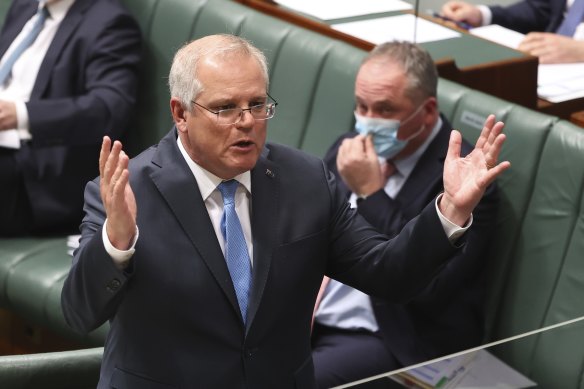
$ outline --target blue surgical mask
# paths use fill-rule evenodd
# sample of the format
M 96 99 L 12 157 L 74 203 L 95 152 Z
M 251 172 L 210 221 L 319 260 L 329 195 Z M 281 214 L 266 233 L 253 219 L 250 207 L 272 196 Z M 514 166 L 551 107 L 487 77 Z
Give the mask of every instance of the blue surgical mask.
M 409 141 L 421 133 L 425 127 L 423 124 L 418 131 L 417 131 L 405 140 L 401 140 L 397 138 L 398 131 L 401 125 L 406 123 L 418 113 L 423 108 L 422 104 L 418 109 L 402 122 L 397 119 L 374 118 L 366 117 L 359 115 L 355 112 L 355 120 L 356 118 L 355 130 L 360 134 L 366 136 L 372 133 L 372 141 L 377 155 L 386 159 L 390 159 L 394 157 L 405 148 Z

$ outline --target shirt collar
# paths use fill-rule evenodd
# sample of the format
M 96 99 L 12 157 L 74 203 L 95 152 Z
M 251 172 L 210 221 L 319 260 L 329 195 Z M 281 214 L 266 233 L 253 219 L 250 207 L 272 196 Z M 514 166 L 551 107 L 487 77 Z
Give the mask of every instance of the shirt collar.
M 183 145 L 179 137 L 177 137 L 177 144 L 182 155 L 193 174 L 197 182 L 203 201 L 206 201 L 209 196 L 213 193 L 217 187 L 223 180 L 207 170 L 203 168 L 191 159 Z M 250 171 L 249 170 L 232 178 L 236 180 L 251 194 L 251 176 Z
M 430 134 L 422 144 L 417 148 L 415 152 L 408 156 L 404 158 L 393 161 L 394 164 L 399 173 L 406 177 L 408 177 L 415 167 L 418 161 L 439 132 L 443 124 L 442 120 L 440 116 L 438 116 L 438 119 Z
M 60 0 L 47 5 L 47 8 L 49 12 L 51 19 L 57 22 L 59 22 L 64 19 L 68 11 L 76 0 Z M 39 1 L 39 10 L 45 3 L 45 1 Z

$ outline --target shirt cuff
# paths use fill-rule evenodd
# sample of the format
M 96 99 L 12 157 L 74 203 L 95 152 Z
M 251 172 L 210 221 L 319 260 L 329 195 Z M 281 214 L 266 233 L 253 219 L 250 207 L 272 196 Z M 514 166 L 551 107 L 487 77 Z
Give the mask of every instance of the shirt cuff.
M 137 225 L 136 230 L 131 246 L 128 250 L 120 250 L 114 247 L 109 240 L 107 233 L 107 217 L 103 225 L 102 234 L 102 238 L 106 252 L 110 255 L 116 267 L 120 270 L 124 270 L 128 266 L 130 258 L 132 257 L 135 252 L 135 246 L 139 236 L 139 230 Z
M 483 5 L 479 5 L 477 6 L 482 15 L 482 26 L 490 25 L 492 21 L 492 12 L 488 6 Z
M 438 216 L 450 243 L 454 242 L 464 234 L 472 224 L 473 220 L 473 216 L 472 213 L 468 221 L 465 226 L 461 227 L 447 219 L 441 212 L 439 209 L 438 204 L 443 195 L 444 194 L 440 194 L 437 198 L 435 202 L 435 206 Z
M 29 140 L 33 138 L 30 132 L 29 125 L 29 118 L 28 113 L 25 102 L 21 101 L 14 101 L 16 112 L 17 125 L 17 129 L 19 133 L 20 140 Z

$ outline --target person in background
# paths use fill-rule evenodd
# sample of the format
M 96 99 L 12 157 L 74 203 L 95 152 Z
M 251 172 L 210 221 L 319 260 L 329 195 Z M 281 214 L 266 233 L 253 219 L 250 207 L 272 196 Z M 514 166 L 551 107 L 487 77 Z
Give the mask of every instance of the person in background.
M 310 341 L 311 320 L 316 296 L 324 274 L 393 301 L 407 300 L 430 281 L 433 275 L 457 253 L 468 249 L 465 234 L 472 224 L 472 212 L 490 183 L 511 164 L 497 161 L 504 140 L 503 123 L 488 119 L 474 150 L 465 157 L 460 157 L 461 135 L 453 130 L 444 166 L 444 191 L 392 240 L 377 232 L 350 207 L 322 160 L 293 148 L 266 142 L 267 121 L 275 115 L 276 101 L 269 95 L 268 69 L 264 53 L 239 36 L 210 35 L 184 45 L 174 57 L 169 76 L 171 112 L 175 125 L 162 140 L 130 161 L 121 142 L 104 137 L 100 158 L 100 176 L 86 185 L 85 210 L 79 249 L 75 252 L 72 267 L 62 289 L 61 304 L 67 324 L 83 334 L 109 322 L 98 388 L 246 388 L 315 389 L 315 380 Z
M 82 194 L 86 182 L 98 173 L 98 165 L 95 160 L 102 138 L 106 134 L 118 139 L 123 134 L 130 121 L 136 97 L 138 63 L 141 58 L 141 33 L 135 20 L 116 0 L 13 0 L 0 33 L 0 188 L 0 236 L 35 234 L 70 233 L 77 231 L 82 217 Z
M 463 21 L 475 27 L 491 24 L 496 24 L 526 34 L 518 49 L 538 57 L 541 64 L 584 62 L 584 0 L 523 0 L 506 7 L 496 6 L 473 5 L 460 0 L 453 0 L 444 4 L 441 10 L 442 15 L 455 21 Z
M 352 205 L 369 223 L 390 238 L 395 237 L 406 224 L 420 213 L 428 202 L 444 189 L 443 172 L 452 126 L 439 111 L 436 97 L 438 76 L 433 60 L 423 48 L 409 42 L 391 42 L 379 45 L 365 58 L 356 76 L 355 89 L 355 130 L 341 136 L 331 147 L 324 158 L 328 168 L 339 178 L 339 188 Z M 319 388 L 328 388 L 425 361 L 480 344 L 483 334 L 483 306 L 486 254 L 494 228 L 498 202 L 497 187 L 492 183 L 473 212 L 473 223 L 466 234 L 467 246 L 454 254 L 426 287 L 402 305 L 369 296 L 340 282 L 325 278 L 321 300 L 316 308 L 312 340 L 315 371 Z M 463 140 L 462 155 L 469 153 L 473 148 Z M 415 264 L 418 258 L 413 256 L 407 259 Z

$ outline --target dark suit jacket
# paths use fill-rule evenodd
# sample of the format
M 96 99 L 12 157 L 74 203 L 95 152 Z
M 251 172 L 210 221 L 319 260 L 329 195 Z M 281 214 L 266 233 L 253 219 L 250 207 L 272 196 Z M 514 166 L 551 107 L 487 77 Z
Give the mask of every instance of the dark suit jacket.
M 483 311 L 485 256 L 495 221 L 498 198 L 495 185 L 491 185 L 473 213 L 473 224 L 466 234 L 468 244 L 454 255 L 449 262 L 421 293 L 405 304 L 394 304 L 372 297 L 374 313 L 387 347 L 403 366 L 414 364 L 478 345 L 482 340 L 484 325 Z M 405 224 L 421 212 L 428 203 L 443 191 L 442 172 L 452 126 L 442 115 L 443 124 L 439 132 L 420 159 L 395 199 L 391 199 L 383 189 L 359 202 L 358 212 L 377 229 L 391 237 L 395 236 Z M 347 198 L 351 192 L 340 178 L 336 165 L 337 149 L 344 138 L 356 136 L 354 131 L 342 136 L 329 150 L 325 158 L 327 165 L 340 181 L 339 185 Z M 463 142 L 462 155 L 467 154 L 473 149 L 467 142 Z M 415 263 L 418 257 L 408 258 Z
M 282 145 L 268 144 L 252 172 L 251 223 L 254 243 L 252 287 L 246 328 L 243 323 L 227 267 L 195 179 L 179 150 L 174 129 L 157 144 L 130 162 L 130 180 L 138 206 L 139 239 L 129 268 L 122 272 L 117 269 L 106 252 L 101 237 L 104 215 L 97 179 L 87 185 L 81 243 L 62 293 L 62 307 L 68 323 L 81 332 L 89 331 L 109 320 L 111 325 L 106 343 L 99 388 L 237 388 L 270 389 L 315 388 L 314 371 L 311 357 L 310 330 L 314 301 L 324 274 L 394 301 L 402 301 L 418 291 L 457 250 L 448 241 L 432 204 L 395 239 L 389 242 L 352 210 L 337 188 L 336 182 L 321 160 Z M 416 263 L 407 259 L 417 257 Z
M 555 32 L 562 22 L 564 17 L 563 15 L 566 5 L 566 0 L 523 0 L 507 7 L 495 6 L 490 7 L 493 16 L 492 23 L 506 27 L 525 34 L 531 32 Z
M 76 0 L 61 23 L 40 67 L 27 107 L 33 140 L 15 155 L 24 177 L 26 189 L 31 204 L 36 230 L 43 230 L 62 225 L 77 227 L 82 217 L 82 193 L 86 182 L 98 174 L 97 157 L 102 137 L 107 134 L 118 139 L 128 126 L 134 106 L 137 83 L 137 66 L 140 60 L 141 48 L 141 38 L 138 25 L 128 12 L 121 6 L 118 0 Z M 36 12 L 38 5 L 37 0 L 14 0 L 7 14 L 0 37 L 0 58 L 4 54 L 24 25 Z

